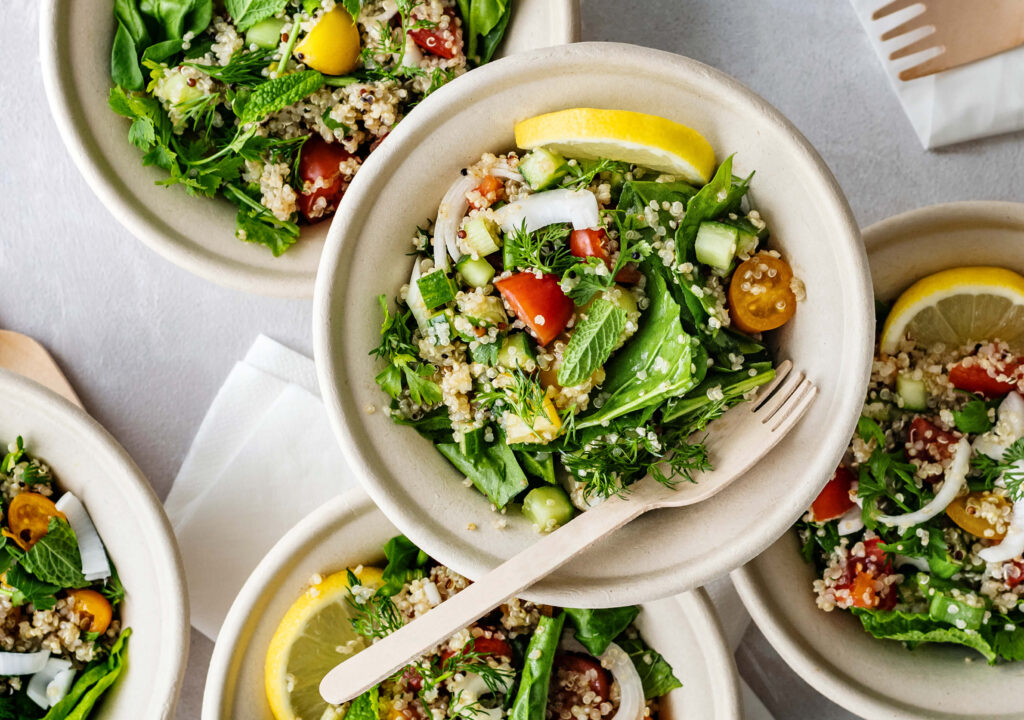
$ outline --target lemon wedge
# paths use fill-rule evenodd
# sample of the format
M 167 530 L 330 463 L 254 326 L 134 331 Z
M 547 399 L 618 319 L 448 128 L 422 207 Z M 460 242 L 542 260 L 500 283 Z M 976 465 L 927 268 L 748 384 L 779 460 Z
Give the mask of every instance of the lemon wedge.
M 950 349 L 974 342 L 1001 339 L 1015 349 L 1024 348 L 1024 277 L 1012 271 L 995 267 L 962 267 L 939 272 L 917 281 L 897 299 L 886 321 L 880 343 L 880 351 L 890 354 L 896 352 L 902 339 L 909 338 L 922 348 L 929 348 L 940 342 Z
M 567 156 L 586 159 L 605 159 L 633 163 L 678 176 L 690 183 L 702 185 L 709 181 L 715 168 L 714 150 L 705 138 L 693 129 L 661 117 L 630 111 L 583 108 L 574 108 L 541 115 L 518 122 L 515 127 L 516 144 L 526 150 L 542 147 Z
M 363 638 L 355 633 L 350 623 L 351 609 L 348 604 L 349 584 L 346 570 L 331 575 L 310 586 L 285 614 L 270 643 L 265 661 L 265 689 L 273 715 L 278 720 L 325 720 L 342 716 L 340 711 L 332 715 L 332 708 L 320 696 L 319 685 L 324 676 L 335 666 L 364 647 Z M 362 586 L 379 587 L 382 582 L 382 571 L 373 567 L 361 567 L 355 574 Z

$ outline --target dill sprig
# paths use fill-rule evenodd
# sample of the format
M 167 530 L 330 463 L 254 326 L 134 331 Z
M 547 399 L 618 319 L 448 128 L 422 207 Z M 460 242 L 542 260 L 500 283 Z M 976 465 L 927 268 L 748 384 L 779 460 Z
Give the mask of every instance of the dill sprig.
M 380 590 L 364 600 L 354 595 L 352 589 L 362 585 L 353 572 L 349 569 L 348 574 L 349 589 L 346 601 L 352 612 L 350 622 L 355 632 L 368 640 L 372 640 L 382 638 L 396 631 L 405 624 L 402 616 L 390 596 Z
M 267 78 L 264 73 L 276 52 L 276 48 L 251 50 L 243 48 L 233 52 L 227 65 L 222 66 L 201 64 L 196 62 L 186 62 L 185 65 L 198 69 L 213 78 L 226 84 L 250 87 L 266 82 Z
M 522 419 L 527 425 L 532 425 L 535 419 L 547 415 L 544 407 L 545 387 L 536 379 L 518 368 L 508 373 L 502 373 L 498 378 L 507 379 L 508 385 L 492 385 L 492 389 L 477 393 L 474 399 L 480 406 L 489 408 L 497 416 L 510 412 Z
M 567 224 L 554 224 L 534 232 L 525 230 L 525 220 L 522 226 L 513 230 L 506 236 L 503 254 L 504 266 L 507 271 L 516 268 L 523 270 L 539 270 L 544 273 L 551 273 L 561 276 L 564 272 L 578 263 L 579 259 L 572 255 L 567 239 L 571 233 Z
M 568 172 L 561 182 L 562 187 L 578 190 L 589 187 L 600 174 L 606 172 L 617 172 L 624 173 L 630 170 L 630 164 L 603 158 L 599 160 L 578 160 L 568 165 Z

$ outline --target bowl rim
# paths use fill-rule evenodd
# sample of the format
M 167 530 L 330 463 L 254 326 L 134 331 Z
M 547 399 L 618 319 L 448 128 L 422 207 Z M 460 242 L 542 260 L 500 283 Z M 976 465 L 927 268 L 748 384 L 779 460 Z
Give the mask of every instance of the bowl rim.
M 163 226 L 157 212 L 141 213 L 134 195 L 126 199 L 118 190 L 115 176 L 86 123 L 75 121 L 82 105 L 79 90 L 62 68 L 70 66 L 68 44 L 63 38 L 71 30 L 62 23 L 62 7 L 73 0 L 43 0 L 40 4 L 39 45 L 44 89 L 53 118 L 69 155 L 93 192 L 110 214 L 137 239 L 166 260 L 203 279 L 236 291 L 276 297 L 312 298 L 316 272 L 283 272 L 279 269 L 255 267 L 225 258 L 204 247 L 180 244 Z M 579 0 L 546 0 L 556 5 L 567 22 L 551 31 L 556 43 L 568 44 L 579 40 L 580 16 Z M 125 141 L 125 151 L 131 148 Z
M 92 446 L 103 450 L 121 469 L 117 486 L 110 488 L 131 501 L 134 513 L 141 517 L 143 526 L 151 528 L 152 536 L 163 542 L 149 543 L 147 548 L 154 567 L 162 568 L 165 600 L 170 613 L 159 629 L 161 673 L 151 679 L 149 705 L 161 708 L 160 719 L 169 720 L 173 717 L 187 663 L 190 638 L 189 610 L 184 571 L 172 528 L 150 484 L 127 452 L 99 422 L 79 407 L 38 383 L 8 370 L 0 368 L 0 397 L 21 397 L 23 404 L 32 405 L 35 411 L 53 421 L 59 427 L 70 426 Z M 127 661 L 131 666 L 131 652 L 129 648 Z
M 337 496 L 298 522 L 278 541 L 251 573 L 234 600 L 217 637 L 207 672 L 200 720 L 221 720 L 230 706 L 237 673 L 242 661 L 237 651 L 240 644 L 250 642 L 244 636 L 248 629 L 259 620 L 254 610 L 260 605 L 268 585 L 281 573 L 285 571 L 296 553 L 317 544 L 317 537 L 346 518 L 354 519 L 367 514 L 381 511 L 361 488 L 355 487 Z M 738 673 L 718 616 L 705 589 L 699 588 L 658 602 L 675 601 L 688 619 L 697 643 L 705 659 L 715 703 L 722 703 L 719 717 L 738 718 L 742 715 Z
M 837 394 L 836 404 L 852 416 L 870 377 L 873 325 L 869 310 L 872 296 L 865 252 L 853 214 L 835 178 L 813 146 L 783 114 L 736 79 L 696 60 L 661 50 L 614 42 L 583 42 L 566 46 L 540 49 L 501 59 L 477 71 L 477 83 L 498 79 L 532 63 L 568 57 L 627 53 L 653 67 L 670 67 L 706 82 L 715 82 L 730 101 L 748 103 L 762 112 L 766 123 L 778 127 L 790 137 L 801 162 L 814 170 L 822 184 L 822 190 L 832 203 L 833 220 L 851 242 L 843 243 L 844 257 L 864 272 L 851 272 L 850 296 L 862 299 L 855 310 L 847 313 L 850 335 L 861 347 L 860 358 L 849 352 L 846 361 L 857 364 L 858 374 L 850 388 L 860 389 L 856 395 L 847 389 Z M 321 393 L 339 444 L 360 483 L 389 519 L 418 544 L 467 577 L 477 577 L 488 569 L 459 550 L 440 549 L 458 547 L 423 525 L 416 507 L 406 507 L 390 494 L 391 483 L 373 468 L 372 458 L 356 440 L 354 430 L 360 427 L 364 409 L 350 406 L 342 390 L 351 382 L 339 359 L 343 341 L 332 338 L 331 309 L 337 289 L 335 269 L 362 220 L 353 212 L 340 214 L 330 229 L 318 274 L 313 309 L 314 354 Z M 551 581 L 551 576 L 524 592 L 524 597 L 549 604 L 572 604 L 568 596 L 583 597 L 592 604 L 608 607 L 635 602 L 637 598 L 663 597 L 701 586 L 752 559 L 790 526 L 802 508 L 787 523 L 750 533 L 712 557 L 695 558 L 686 571 L 646 577 L 643 584 L 619 585 L 591 591 L 591 587 Z M 342 201 L 353 205 L 371 202 L 391 176 L 390 162 L 423 134 L 424 123 L 402 126 L 391 136 L 395 141 L 370 158 Z M 449 95 L 469 95 L 471 85 L 451 83 L 421 103 L 423 121 L 450 104 Z M 855 420 L 849 421 L 848 432 L 853 432 Z M 808 487 L 807 503 L 814 498 Z M 840 452 L 827 464 L 835 464 Z
M 803 645 L 800 639 L 803 634 L 772 612 L 773 604 L 768 601 L 770 588 L 763 583 L 759 556 L 733 571 L 730 576 L 746 609 L 761 632 L 790 668 L 819 693 L 848 710 L 864 717 L 885 717 L 897 720 L 919 720 L 922 711 L 907 704 L 896 705 L 869 691 L 870 684 L 860 682 L 842 670 L 840 665 Z M 944 226 L 975 226 L 1014 221 L 1024 229 L 1024 203 L 976 200 L 934 204 L 913 209 L 878 221 L 864 229 L 862 234 L 867 252 L 879 248 L 923 224 Z M 788 530 L 776 543 L 790 541 Z M 964 718 L 959 714 L 942 717 Z M 794 552 L 791 557 L 799 559 L 798 553 Z

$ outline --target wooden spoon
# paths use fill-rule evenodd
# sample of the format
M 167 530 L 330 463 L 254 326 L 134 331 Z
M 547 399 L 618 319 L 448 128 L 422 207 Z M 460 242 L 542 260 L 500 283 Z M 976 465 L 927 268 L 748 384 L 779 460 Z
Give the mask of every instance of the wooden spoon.
M 42 345 L 32 338 L 23 334 L 7 330 L 0 330 L 0 367 L 9 370 L 39 383 L 62 396 L 80 408 L 84 407 L 54 359 Z

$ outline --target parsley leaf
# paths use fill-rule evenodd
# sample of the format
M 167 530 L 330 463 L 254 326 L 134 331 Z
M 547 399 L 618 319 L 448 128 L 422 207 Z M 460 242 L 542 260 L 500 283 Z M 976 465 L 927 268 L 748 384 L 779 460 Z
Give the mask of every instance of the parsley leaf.
M 67 521 L 55 517 L 50 519 L 47 533 L 41 538 L 25 553 L 20 562 L 25 569 L 44 582 L 55 584 L 63 588 L 81 588 L 89 584 L 82 574 L 82 562 L 77 540 L 71 526 Z
M 993 424 L 989 416 L 989 405 L 986 401 L 979 399 L 973 399 L 961 410 L 954 410 L 953 414 L 955 423 L 958 430 L 964 433 L 975 434 L 984 433 L 991 429 Z
M 558 383 L 564 387 L 576 386 L 592 375 L 610 356 L 614 348 L 619 342 L 626 324 L 627 314 L 624 309 L 602 298 L 598 298 L 590 307 L 584 319 L 578 323 L 563 354 L 563 360 L 558 372 Z
M 416 405 L 427 406 L 434 405 L 442 401 L 442 393 L 440 387 L 431 379 L 437 370 L 433 364 L 418 362 L 418 348 L 412 343 L 411 311 L 393 315 L 389 312 L 386 296 L 380 295 L 378 299 L 380 304 L 383 317 L 381 328 L 381 343 L 370 353 L 384 360 L 389 364 L 375 377 L 376 381 L 387 394 L 397 400 L 402 393 L 403 385 L 408 388 L 410 397 Z

